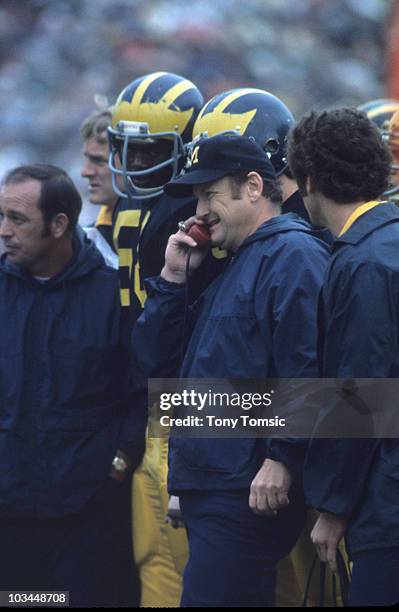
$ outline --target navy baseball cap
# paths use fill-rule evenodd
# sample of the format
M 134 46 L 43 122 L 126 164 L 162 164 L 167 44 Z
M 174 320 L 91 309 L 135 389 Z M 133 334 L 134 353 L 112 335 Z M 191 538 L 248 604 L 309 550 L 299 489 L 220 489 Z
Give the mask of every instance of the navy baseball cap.
M 221 134 L 211 137 L 201 138 L 193 147 L 191 155 L 191 165 L 184 175 L 165 185 L 164 190 L 167 194 L 176 197 L 186 197 L 192 195 L 194 186 L 211 182 L 218 180 L 236 171 L 257 171 L 265 181 L 276 179 L 275 169 L 264 150 L 259 146 L 253 138 L 234 134 Z

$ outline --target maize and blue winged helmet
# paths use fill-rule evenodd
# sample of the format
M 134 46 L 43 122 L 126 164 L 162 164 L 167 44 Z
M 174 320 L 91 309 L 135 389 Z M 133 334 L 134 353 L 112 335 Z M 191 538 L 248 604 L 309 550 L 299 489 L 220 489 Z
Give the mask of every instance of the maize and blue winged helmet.
M 113 109 L 111 125 L 108 129 L 110 144 L 110 156 L 109 165 L 113 175 L 113 186 L 116 193 L 123 198 L 143 199 L 150 198 L 161 194 L 165 184 L 177 176 L 184 164 L 186 153 L 186 144 L 191 141 L 194 122 L 204 103 L 203 97 L 197 87 L 190 81 L 181 76 L 165 72 L 156 72 L 138 78 L 124 88 L 118 97 Z M 116 184 L 116 176 L 122 176 L 124 187 L 123 193 Z
M 193 130 L 193 138 L 198 139 L 202 134 L 210 137 L 223 132 L 233 132 L 251 137 L 261 146 L 273 164 L 277 175 L 282 174 L 287 167 L 286 148 L 288 132 L 294 123 L 294 117 L 286 105 L 277 97 L 266 91 L 253 88 L 238 88 L 214 96 L 202 109 L 195 122 Z

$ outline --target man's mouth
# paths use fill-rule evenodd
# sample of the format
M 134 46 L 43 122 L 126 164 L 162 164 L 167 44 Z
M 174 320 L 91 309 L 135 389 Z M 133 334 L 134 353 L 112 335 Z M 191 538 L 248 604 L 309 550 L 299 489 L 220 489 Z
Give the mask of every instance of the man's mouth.
M 133 184 L 137 184 L 139 185 L 147 183 L 151 177 L 150 175 L 141 175 L 143 176 L 139 176 L 129 177 L 133 183 Z M 144 170 L 146 170 L 146 168 L 135 168 L 131 170 L 135 172 L 140 172 Z
M 18 250 L 18 247 L 16 245 L 4 244 L 5 252 L 9 254 L 10 254 Z

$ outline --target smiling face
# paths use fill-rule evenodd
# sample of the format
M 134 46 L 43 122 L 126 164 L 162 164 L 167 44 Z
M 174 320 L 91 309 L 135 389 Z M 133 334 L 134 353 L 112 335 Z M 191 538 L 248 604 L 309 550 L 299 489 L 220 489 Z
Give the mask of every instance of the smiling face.
M 194 194 L 198 199 L 196 214 L 197 218 L 205 223 L 209 228 L 212 245 L 235 252 L 240 245 L 257 227 L 257 209 L 251 204 L 247 183 L 243 184 L 237 194 L 237 187 L 233 188 L 230 178 L 225 177 L 214 182 L 194 187 Z
M 5 185 L 0 192 L 0 236 L 3 241 L 7 256 L 10 261 L 25 268 L 33 274 L 40 276 L 43 265 L 51 256 L 54 245 L 54 239 L 50 231 L 46 230 L 42 212 L 38 207 L 38 203 L 41 191 L 41 183 L 36 180 L 30 179 L 20 183 Z
M 109 150 L 108 142 L 102 143 L 93 136 L 84 141 L 83 155 L 85 159 L 81 172 L 81 176 L 89 180 L 89 199 L 92 204 L 101 205 L 112 207 L 116 204 L 117 198 L 112 186 L 112 173 L 108 166 Z

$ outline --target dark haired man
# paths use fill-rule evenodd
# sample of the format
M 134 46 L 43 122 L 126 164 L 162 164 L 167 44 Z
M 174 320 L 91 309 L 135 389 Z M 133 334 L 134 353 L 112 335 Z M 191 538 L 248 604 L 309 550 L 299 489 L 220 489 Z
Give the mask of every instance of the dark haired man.
M 320 376 L 327 378 L 396 378 L 399 374 L 399 246 L 399 212 L 394 204 L 380 202 L 379 197 L 387 189 L 390 170 L 391 156 L 377 129 L 363 113 L 349 108 L 307 115 L 293 130 L 289 147 L 289 162 L 299 185 L 312 221 L 327 226 L 336 237 L 321 296 L 319 326 L 319 354 Z M 346 532 L 346 544 L 354 564 L 350 594 L 350 605 L 387 605 L 399 601 L 398 569 L 399 565 L 399 447 L 397 439 L 383 440 L 358 438 L 354 439 L 314 439 L 310 446 L 305 472 L 308 503 L 322 512 L 313 530 L 312 538 L 322 561 L 328 561 L 332 569 L 336 570 L 336 550 L 339 541 Z
M 72 244 L 71 235 L 77 223 L 81 208 L 80 196 L 69 177 L 62 171 L 50 166 L 35 165 L 17 168 L 9 172 L 3 184 L 1 217 L 2 221 L 1 235 L 9 261 L 29 270 L 36 277 L 38 272 L 45 277 L 50 277 L 67 263 L 72 256 Z
M 133 341 L 147 347 L 139 357 L 146 374 L 188 378 L 253 378 L 314 376 L 316 372 L 316 303 L 327 257 L 325 244 L 313 236 L 310 226 L 292 215 L 280 215 L 281 195 L 273 166 L 259 145 L 249 137 L 223 134 L 199 141 L 193 150 L 190 171 L 165 187 L 166 191 L 177 198 L 193 194 L 198 198 L 196 217 L 186 221 L 186 230 L 195 222 L 208 226 L 211 246 L 218 246 L 234 253 L 233 261 L 200 297 L 193 311 L 194 323 L 182 364 L 179 360 L 181 331 L 184 315 L 187 252 L 191 248 L 190 268 L 199 268 L 207 252 L 182 230 L 170 237 L 161 276 L 148 281 L 149 294 L 142 317 L 135 324 Z M 287 470 L 263 440 L 201 439 L 171 439 L 169 489 L 180 497 L 183 516 L 189 535 L 190 556 L 184 575 L 183 606 L 270 606 L 274 600 L 276 564 L 293 546 L 303 525 L 304 511 L 298 480 L 292 484 L 286 478 Z M 275 516 L 276 490 L 287 507 Z
M 77 225 L 81 204 L 79 193 L 66 173 L 55 166 L 37 164 L 16 168 L 5 177 L 0 194 L 0 236 L 6 248 L 0 264 L 0 312 L 1 330 L 0 379 L 0 548 L 4 561 L 0 578 L 1 590 L 69 591 L 72 606 L 112 606 L 116 603 L 115 576 L 120 566 L 120 548 L 114 537 L 113 523 L 119 520 L 116 511 L 111 515 L 119 490 L 119 482 L 141 459 L 144 443 L 145 413 L 132 413 L 140 394 L 129 382 L 127 352 L 123 344 L 126 334 L 121 325 L 117 271 L 106 266 L 101 255 Z

